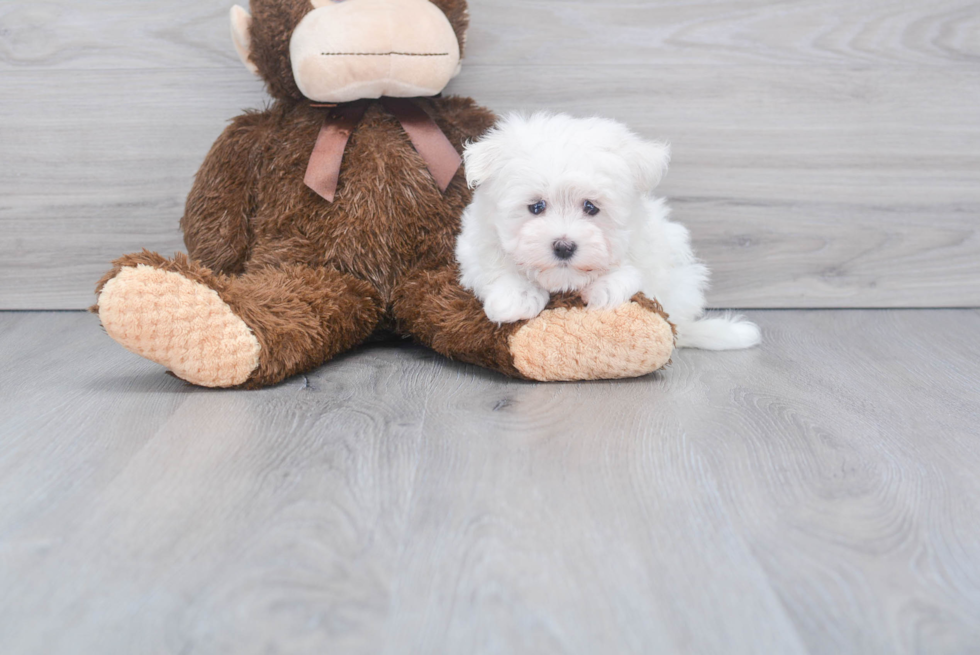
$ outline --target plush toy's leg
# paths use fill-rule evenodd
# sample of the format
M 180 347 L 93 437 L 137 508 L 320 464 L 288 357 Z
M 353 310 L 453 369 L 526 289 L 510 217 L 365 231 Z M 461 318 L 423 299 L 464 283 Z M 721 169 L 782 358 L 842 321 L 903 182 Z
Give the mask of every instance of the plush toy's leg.
M 311 369 L 368 337 L 382 316 L 382 303 L 370 285 L 335 271 L 296 266 L 262 269 L 234 277 L 217 274 L 179 254 L 173 261 L 147 251 L 119 259 L 97 287 L 98 302 L 95 308 L 108 334 L 127 349 L 163 365 L 188 382 L 207 387 L 258 386 L 273 384 L 291 375 Z
M 479 300 L 459 286 L 455 266 L 434 271 L 421 272 L 405 281 L 396 291 L 393 308 L 399 329 L 448 357 L 494 369 L 512 376 L 541 381 L 561 381 L 637 377 L 660 369 L 669 362 L 674 343 L 674 331 L 659 304 L 639 294 L 622 306 L 609 310 L 594 311 L 586 309 L 578 297 L 558 297 L 535 319 L 499 326 L 487 320 Z

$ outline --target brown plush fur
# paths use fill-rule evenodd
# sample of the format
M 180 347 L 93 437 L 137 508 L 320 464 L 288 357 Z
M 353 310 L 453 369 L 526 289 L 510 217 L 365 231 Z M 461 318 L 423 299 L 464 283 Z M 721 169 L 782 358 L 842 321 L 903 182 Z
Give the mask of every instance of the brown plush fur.
M 315 367 L 384 328 L 414 338 L 447 356 L 518 376 L 507 339 L 523 324 L 498 326 L 488 321 L 478 300 L 459 286 L 453 252 L 461 214 L 471 197 L 462 169 L 442 194 L 399 123 L 379 102 L 371 102 L 345 149 L 335 202 L 328 203 L 304 185 L 304 173 L 328 108 L 315 107 L 298 93 L 289 65 L 288 48 L 291 31 L 311 7 L 309 0 L 252 0 L 252 56 L 277 102 L 265 112 L 251 112 L 236 118 L 216 142 L 199 171 L 181 222 L 190 258 L 178 254 L 172 261 L 147 251 L 118 259 L 97 290 L 124 268 L 142 264 L 176 272 L 213 289 L 256 335 L 261 347 L 259 365 L 245 386 L 263 386 Z M 466 141 L 478 138 L 494 123 L 495 115 L 466 98 L 439 97 L 417 100 L 420 107 L 432 117 L 460 153 Z M 461 41 L 467 25 L 465 0 L 434 0 L 447 14 Z M 556 298 L 554 306 L 582 306 L 578 298 Z M 663 314 L 657 305 L 648 309 Z
M 454 264 L 430 271 L 420 271 L 398 287 L 392 309 L 396 318 L 398 332 L 413 335 L 417 340 L 450 358 L 498 370 L 514 377 L 522 377 L 514 365 L 508 346 L 508 339 L 524 322 L 498 326 L 488 320 L 478 299 L 458 285 L 458 270 Z
M 380 299 L 369 284 L 330 269 L 286 264 L 258 269 L 239 276 L 231 276 L 214 272 L 179 253 L 171 260 L 145 250 L 141 253 L 125 256 L 115 261 L 114 268 L 98 282 L 97 293 L 124 268 L 144 265 L 179 273 L 186 278 L 214 289 L 235 314 L 244 320 L 256 336 L 262 349 L 259 366 L 245 386 L 254 387 L 279 381 L 292 374 L 315 367 L 366 339 L 377 327 L 383 314 L 383 307 Z
M 313 8 L 310 0 L 251 0 L 253 23 L 250 31 L 252 52 L 251 59 L 257 66 L 270 94 L 278 100 L 302 100 L 303 96 L 294 80 L 289 55 L 290 39 L 296 27 Z M 469 18 L 465 0 L 429 0 L 445 13 L 453 28 L 460 46 L 460 53 L 462 57 Z
M 357 340 L 367 337 L 387 313 L 386 327 L 399 320 L 392 306 L 399 283 L 413 284 L 420 274 L 451 266 L 459 216 L 471 197 L 461 171 L 442 194 L 396 119 L 373 102 L 346 147 L 336 201 L 327 203 L 303 184 L 303 174 L 327 109 L 311 107 L 307 102 L 280 102 L 264 113 L 246 115 L 235 120 L 218 141 L 199 172 L 182 223 L 190 258 L 214 271 L 264 283 L 274 279 L 262 272 L 276 269 L 274 294 L 256 286 L 249 291 L 258 298 L 268 298 L 267 313 L 284 313 L 278 296 L 296 274 L 306 282 L 310 271 L 328 269 L 344 277 L 345 286 L 353 290 L 352 281 L 362 281 L 358 294 L 375 302 L 378 314 Z M 265 348 L 278 343 L 273 324 L 295 331 L 306 324 L 296 312 L 289 311 L 290 321 L 267 321 L 254 311 L 250 315 L 240 314 L 263 344 L 262 370 L 255 381 L 266 384 L 317 365 L 354 342 L 322 349 L 316 334 L 305 341 L 312 347 L 306 357 Z M 439 98 L 419 101 L 461 152 L 464 141 L 478 137 L 492 125 L 495 116 L 464 98 Z M 470 307 L 474 320 L 487 323 L 478 304 Z M 324 334 L 338 330 L 329 321 L 323 325 Z M 461 294 L 453 276 L 442 277 Z

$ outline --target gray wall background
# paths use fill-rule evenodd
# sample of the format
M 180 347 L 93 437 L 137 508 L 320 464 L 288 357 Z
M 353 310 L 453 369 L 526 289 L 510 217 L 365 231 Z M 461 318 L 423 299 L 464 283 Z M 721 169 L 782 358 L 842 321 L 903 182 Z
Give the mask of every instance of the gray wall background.
M 698 252 L 715 270 L 710 302 L 714 307 L 925 307 L 980 306 L 980 3 L 954 0 L 928 2 L 828 0 L 801 2 L 721 1 L 471 0 L 472 23 L 464 71 L 448 89 L 499 111 L 542 108 L 616 117 L 648 136 L 671 140 L 675 157 L 661 192 L 671 198 L 676 218 L 691 227 Z M 114 257 L 145 247 L 167 253 L 183 248 L 177 225 L 193 174 L 226 122 L 245 108 L 261 107 L 268 101 L 261 84 L 236 59 L 228 33 L 229 0 L 70 0 L 40 1 L 0 0 L 0 309 L 79 309 L 93 303 L 93 286 Z

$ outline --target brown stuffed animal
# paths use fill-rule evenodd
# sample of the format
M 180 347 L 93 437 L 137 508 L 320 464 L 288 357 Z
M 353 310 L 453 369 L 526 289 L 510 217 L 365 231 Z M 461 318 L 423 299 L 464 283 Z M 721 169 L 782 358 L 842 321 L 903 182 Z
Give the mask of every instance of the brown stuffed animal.
M 448 357 L 526 379 L 559 380 L 632 377 L 652 372 L 667 364 L 673 348 L 673 331 L 657 303 L 642 296 L 612 311 L 588 311 L 577 298 L 559 297 L 535 320 L 499 326 L 488 321 L 478 300 L 459 286 L 453 254 L 461 213 L 471 197 L 457 159 L 466 141 L 479 138 L 496 118 L 467 98 L 437 96 L 458 70 L 468 19 L 464 0 L 252 0 L 253 17 L 237 6 L 232 13 L 233 40 L 246 65 L 263 78 L 276 103 L 264 112 L 249 112 L 235 119 L 214 145 L 197 176 L 181 223 L 189 255 L 169 259 L 147 251 L 122 257 L 98 284 L 96 310 L 108 334 L 126 348 L 165 366 L 187 382 L 210 387 L 261 387 L 314 368 L 381 330 L 411 337 Z

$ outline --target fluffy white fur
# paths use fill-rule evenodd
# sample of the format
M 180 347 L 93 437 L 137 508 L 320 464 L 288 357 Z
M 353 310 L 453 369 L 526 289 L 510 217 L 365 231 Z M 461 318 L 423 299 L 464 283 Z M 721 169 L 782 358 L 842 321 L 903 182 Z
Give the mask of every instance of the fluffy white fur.
M 625 302 L 639 291 L 658 300 L 678 327 L 678 346 L 718 349 L 746 348 L 760 343 L 758 326 L 734 316 L 702 318 L 709 271 L 693 254 L 687 228 L 668 220 L 669 207 L 652 193 L 667 169 L 670 148 L 665 144 L 643 140 L 619 122 L 598 118 L 577 119 L 563 114 L 509 115 L 479 141 L 468 145 L 464 154 L 468 184 L 475 189 L 473 201 L 465 211 L 455 253 L 461 269 L 461 282 L 482 301 L 488 317 L 499 324 L 532 318 L 544 309 L 552 292 L 579 291 L 589 308 L 608 308 Z M 576 246 L 570 258 L 562 260 L 558 243 Z M 546 207 L 537 216 L 529 208 L 543 201 Z M 599 211 L 590 216 L 586 200 Z

